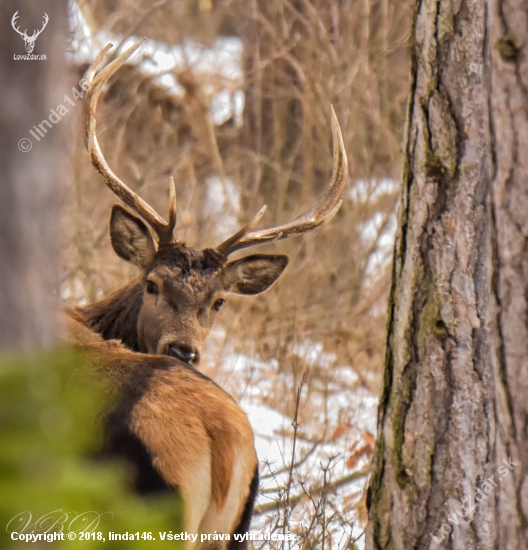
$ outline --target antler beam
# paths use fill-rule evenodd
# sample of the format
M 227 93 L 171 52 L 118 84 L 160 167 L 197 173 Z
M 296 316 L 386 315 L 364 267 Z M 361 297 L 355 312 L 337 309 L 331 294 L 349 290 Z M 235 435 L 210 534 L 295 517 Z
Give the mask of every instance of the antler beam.
M 332 106 L 331 111 L 331 122 L 333 138 L 333 151 L 334 163 L 331 181 L 324 195 L 313 208 L 293 221 L 273 228 L 256 231 L 251 231 L 259 222 L 264 212 L 264 206 L 250 223 L 215 248 L 226 257 L 238 250 L 253 246 L 264 244 L 293 237 L 313 230 L 330 221 L 337 213 L 342 203 L 342 194 L 348 173 L 348 162 L 341 131 L 335 112 Z
M 170 192 L 169 222 L 165 221 L 153 208 L 134 192 L 114 173 L 106 161 L 101 151 L 96 135 L 96 112 L 98 99 L 103 86 L 108 80 L 143 43 L 146 39 L 142 39 L 129 48 L 97 74 L 97 70 L 113 44 L 108 44 L 99 54 L 86 72 L 84 78 L 90 85 L 85 98 L 83 114 L 83 120 L 85 143 L 91 158 L 92 164 L 103 178 L 108 187 L 126 204 L 137 212 L 152 228 L 158 236 L 160 243 L 172 241 L 177 219 L 176 210 L 177 206 L 174 182 L 171 177 Z
M 177 207 L 174 183 L 171 177 L 170 192 L 169 222 L 167 222 L 147 203 L 118 178 L 109 166 L 102 153 L 96 137 L 96 112 L 98 99 L 103 86 L 109 79 L 143 43 L 144 39 L 129 48 L 98 73 L 96 72 L 113 44 L 108 44 L 99 54 L 87 71 L 84 78 L 91 84 L 85 99 L 83 115 L 85 142 L 94 166 L 103 178 L 108 187 L 126 204 L 137 212 L 152 228 L 158 236 L 160 242 L 172 242 L 177 219 L 176 211 Z M 331 122 L 333 138 L 334 162 L 332 178 L 324 195 L 312 209 L 289 223 L 268 229 L 253 231 L 265 212 L 265 206 L 259 211 L 252 221 L 215 248 L 226 257 L 238 250 L 289 238 L 312 231 L 330 221 L 337 213 L 342 203 L 342 195 L 348 172 L 348 163 L 342 135 L 333 106 L 331 112 Z

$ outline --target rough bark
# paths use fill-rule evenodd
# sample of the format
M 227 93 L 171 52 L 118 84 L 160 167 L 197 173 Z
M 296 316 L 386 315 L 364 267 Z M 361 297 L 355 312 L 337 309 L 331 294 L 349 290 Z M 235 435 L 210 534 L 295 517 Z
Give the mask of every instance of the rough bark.
M 528 549 L 528 320 L 527 316 L 528 260 L 528 154 L 528 49 L 528 6 L 520 3 L 492 0 L 423 0 L 418 2 L 413 37 L 413 79 L 408 115 L 403 182 L 390 304 L 384 385 L 379 406 L 377 455 L 368 495 L 370 521 L 367 533 L 367 549 L 451 548 L 456 549 Z
M 62 102 L 64 94 L 70 92 L 63 77 L 66 71 L 65 51 L 66 43 L 66 2 L 41 2 L 4 1 L 0 7 L 0 39 L 1 43 L 0 70 L 0 172 L 2 176 L 0 180 L 0 348 L 33 347 L 52 343 L 57 334 L 56 307 L 57 232 L 56 227 L 59 205 L 60 175 L 64 173 L 65 145 L 60 137 L 68 122 L 61 120 L 38 142 L 28 132 L 50 116 L 50 110 Z M 28 60 L 14 59 L 14 55 L 26 55 L 24 39 L 11 27 L 11 20 L 17 9 L 19 13 L 18 26 L 30 36 L 42 26 L 44 13 L 49 15 L 49 23 L 35 42 L 33 55 L 47 55 L 47 60 Z M 27 152 L 30 139 L 33 147 Z

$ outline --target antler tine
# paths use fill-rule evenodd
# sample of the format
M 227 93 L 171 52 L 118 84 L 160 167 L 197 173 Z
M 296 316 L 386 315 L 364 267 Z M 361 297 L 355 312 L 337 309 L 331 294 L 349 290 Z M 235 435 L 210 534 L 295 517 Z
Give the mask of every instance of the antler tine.
M 19 29 L 19 28 L 14 26 L 17 24 L 17 20 L 19 16 L 19 11 L 17 10 L 13 16 L 11 21 L 12 27 L 16 32 L 22 36 L 22 37 L 27 36 L 26 32 L 22 33 Z
M 96 112 L 98 99 L 103 86 L 108 80 L 143 43 L 146 39 L 142 39 L 129 48 L 96 75 L 97 70 L 113 44 L 107 44 L 95 59 L 86 72 L 84 77 L 91 86 L 86 94 L 83 113 L 83 119 L 85 143 L 91 158 L 92 164 L 103 178 L 108 187 L 126 204 L 137 212 L 152 228 L 158 236 L 160 242 L 172 242 L 174 229 L 176 222 L 176 210 L 175 193 L 173 194 L 173 182 L 171 186 L 171 202 L 169 212 L 169 224 L 164 220 L 151 206 L 129 188 L 112 170 L 106 161 L 101 151 L 96 135 Z
M 177 206 L 176 189 L 173 177 L 171 176 L 170 180 L 169 195 L 169 204 L 168 227 L 170 228 L 171 236 L 176 226 L 177 220 Z
M 232 247 L 236 244 L 253 229 L 256 227 L 262 218 L 268 206 L 264 205 L 257 213 L 252 220 L 233 235 L 216 247 L 217 251 L 226 256 L 233 252 Z
M 39 36 L 46 27 L 48 23 L 49 19 L 47 13 L 44 13 L 43 21 L 43 25 L 41 29 L 39 30 L 34 30 L 33 34 L 31 38 L 35 38 Z
M 255 226 L 255 219 L 237 233 L 220 244 L 216 249 L 226 256 L 236 251 L 249 247 L 268 243 L 296 236 L 313 230 L 330 221 L 337 213 L 343 201 L 341 197 L 345 185 L 348 172 L 348 162 L 341 131 L 334 109 L 331 106 L 331 122 L 333 138 L 333 153 L 334 161 L 332 178 L 324 195 L 313 208 L 293 221 L 283 225 L 258 231 L 250 231 Z

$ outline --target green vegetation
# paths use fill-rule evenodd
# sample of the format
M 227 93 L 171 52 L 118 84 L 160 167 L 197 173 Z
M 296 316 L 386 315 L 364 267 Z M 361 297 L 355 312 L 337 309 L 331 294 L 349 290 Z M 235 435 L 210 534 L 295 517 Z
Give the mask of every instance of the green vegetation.
M 8 530 L 26 533 L 53 532 L 99 531 L 106 540 L 74 541 L 67 540 L 46 543 L 48 548 L 78 550 L 79 545 L 91 549 L 130 549 L 147 547 L 154 550 L 170 543 L 159 541 L 158 531 L 180 532 L 179 505 L 175 499 L 159 498 L 139 499 L 126 488 L 126 470 L 123 465 L 93 459 L 97 446 L 102 412 L 109 404 L 109 397 L 102 383 L 89 376 L 90 366 L 81 355 L 63 348 L 35 356 L 0 356 L 0 533 L 0 546 L 6 550 L 25 547 L 26 543 L 12 540 Z M 108 541 L 109 531 L 116 533 L 152 532 L 157 541 Z M 171 548 L 178 548 L 177 543 L 171 542 Z

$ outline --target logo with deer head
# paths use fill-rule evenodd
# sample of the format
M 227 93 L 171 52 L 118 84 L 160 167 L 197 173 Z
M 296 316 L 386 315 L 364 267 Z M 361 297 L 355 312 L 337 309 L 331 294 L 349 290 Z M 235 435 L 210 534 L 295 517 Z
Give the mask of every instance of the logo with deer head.
M 34 30 L 32 35 L 28 37 L 27 29 L 23 32 L 18 28 L 17 24 L 17 20 L 19 16 L 18 9 L 13 16 L 11 23 L 13 28 L 17 33 L 21 35 L 25 43 L 25 47 L 28 54 L 32 53 L 34 48 L 35 42 L 38 37 L 46 27 L 49 20 L 49 16 L 45 13 L 44 15 L 42 28 L 39 30 Z

